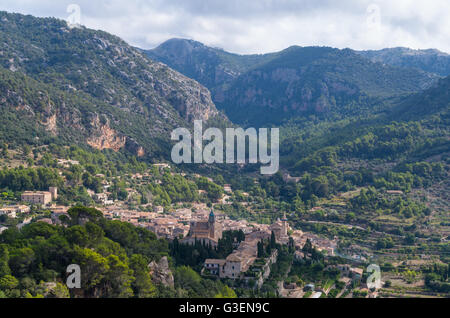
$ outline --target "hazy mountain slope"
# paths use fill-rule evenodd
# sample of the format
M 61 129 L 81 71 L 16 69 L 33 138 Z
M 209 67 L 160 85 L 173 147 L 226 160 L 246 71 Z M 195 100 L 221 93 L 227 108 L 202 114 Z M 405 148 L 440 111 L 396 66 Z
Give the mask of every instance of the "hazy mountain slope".
M 354 115 L 371 108 L 381 99 L 402 94 L 407 94 L 427 88 L 433 83 L 434 77 L 419 71 L 396 68 L 375 63 L 361 57 L 350 50 L 341 50 L 319 47 L 293 47 L 284 51 L 271 61 L 240 76 L 224 94 L 223 100 L 217 100 L 217 105 L 225 110 L 232 120 L 237 120 L 241 117 L 246 119 L 249 124 L 259 125 L 264 124 L 280 123 L 293 117 L 304 116 L 312 114 L 327 117 L 332 114 Z
M 398 107 L 393 109 L 392 115 L 396 118 L 411 120 L 412 119 L 419 120 L 433 115 L 444 114 L 448 118 L 450 107 L 450 76 L 440 80 L 436 85 L 424 91 L 405 99 Z
M 204 83 L 213 92 L 213 99 L 218 107 L 224 110 L 232 121 L 241 124 L 257 125 L 278 124 L 293 117 L 302 117 L 310 115 L 318 115 L 322 117 L 337 114 L 348 116 L 371 110 L 382 99 L 399 95 L 412 93 L 428 88 L 438 77 L 418 70 L 398 68 L 373 62 L 350 50 L 340 50 L 324 47 L 292 47 L 274 54 L 255 56 L 242 56 L 230 54 L 220 50 L 209 48 L 198 42 L 183 40 L 170 40 L 154 50 L 147 52 L 151 58 L 161 61 L 191 77 Z
M 168 133 L 172 128 L 187 124 L 196 118 L 207 120 L 218 116 L 218 112 L 207 89 L 195 81 L 186 77 L 164 65 L 150 60 L 140 51 L 130 46 L 120 39 L 104 32 L 91 30 L 84 28 L 69 28 L 65 21 L 54 19 L 43 19 L 30 16 L 0 12 L 0 65 L 11 72 L 24 74 L 42 84 L 36 92 L 43 95 L 48 95 L 48 89 L 61 98 L 58 102 L 50 100 L 46 103 L 50 111 L 42 113 L 38 112 L 37 116 L 56 115 L 39 121 L 52 121 L 52 135 L 64 137 L 63 130 L 69 127 L 79 129 L 78 122 L 90 133 L 90 139 L 84 141 L 99 149 L 107 148 L 120 149 L 133 140 L 140 155 L 154 151 L 156 149 L 141 149 L 141 145 L 148 147 L 160 137 L 167 140 Z M 71 103 L 70 112 L 79 114 L 69 116 L 62 105 Z M 65 102 L 69 98 L 83 98 L 88 101 Z M 89 126 L 96 126 L 100 129 L 92 131 Z M 91 109 L 86 104 L 96 106 Z
M 450 75 L 450 55 L 446 53 L 433 49 L 425 50 L 413 50 L 413 49 L 398 47 L 400 48 L 391 48 L 375 51 L 361 51 L 357 53 L 374 61 L 394 66 L 408 68 L 415 68 L 427 72 L 436 74 L 444 77 Z

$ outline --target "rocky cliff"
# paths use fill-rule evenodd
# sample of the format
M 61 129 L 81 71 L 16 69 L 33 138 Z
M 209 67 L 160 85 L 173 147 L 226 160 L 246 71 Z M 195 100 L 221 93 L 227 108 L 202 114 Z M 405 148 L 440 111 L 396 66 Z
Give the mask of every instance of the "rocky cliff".
M 438 79 L 438 75 L 411 68 L 398 68 L 373 61 L 350 49 L 340 50 L 327 47 L 292 47 L 277 53 L 258 55 L 236 55 L 189 40 L 173 39 L 146 53 L 152 58 L 165 63 L 186 75 L 198 80 L 209 88 L 213 94 L 213 99 L 217 106 L 223 110 L 234 123 L 260 126 L 264 125 L 279 124 L 296 117 L 307 117 L 311 115 L 322 117 L 345 116 L 352 114 L 361 114 L 381 104 L 384 99 L 395 96 L 414 93 L 429 87 Z
M 187 127 L 196 119 L 209 120 L 219 116 L 208 89 L 165 65 L 151 60 L 139 50 L 130 46 L 119 38 L 104 32 L 81 28 L 69 28 L 65 21 L 0 12 L 0 66 L 4 75 L 5 94 L 16 95 L 15 100 L 6 100 L 4 105 L 13 107 L 36 121 L 42 130 L 52 136 L 72 142 L 86 143 L 97 149 L 131 149 L 139 156 L 159 154 L 167 156 L 167 146 L 171 130 L 176 127 Z
M 163 257 L 159 262 L 155 262 L 155 261 L 152 262 L 148 265 L 152 279 L 155 284 L 161 284 L 167 287 L 174 287 L 174 278 L 172 273 L 169 267 L 169 265 L 167 257 Z

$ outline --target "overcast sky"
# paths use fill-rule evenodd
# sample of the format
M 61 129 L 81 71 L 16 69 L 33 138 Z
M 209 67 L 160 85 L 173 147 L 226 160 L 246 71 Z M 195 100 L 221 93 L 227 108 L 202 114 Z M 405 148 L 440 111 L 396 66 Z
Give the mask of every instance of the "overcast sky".
M 238 53 L 264 53 L 281 50 L 292 45 L 310 46 L 316 45 L 358 49 L 378 49 L 389 47 L 405 46 L 417 49 L 436 48 L 450 53 L 450 0 L 250 0 L 57 0 L 0 0 L 0 10 L 30 14 L 37 16 L 50 16 L 66 19 L 72 14 L 67 12 L 69 4 L 77 4 L 81 10 L 81 24 L 91 28 L 104 30 L 119 36 L 131 44 L 143 48 L 152 48 L 170 38 L 177 37 L 193 39 L 215 47 Z

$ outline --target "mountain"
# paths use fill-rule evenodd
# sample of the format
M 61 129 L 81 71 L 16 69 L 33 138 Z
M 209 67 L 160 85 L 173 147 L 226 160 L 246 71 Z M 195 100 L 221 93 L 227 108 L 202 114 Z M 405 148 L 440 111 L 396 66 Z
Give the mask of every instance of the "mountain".
M 379 161 L 385 170 L 391 163 L 428 161 L 433 162 L 450 162 L 446 159 L 450 154 L 450 76 L 438 81 L 435 85 L 422 92 L 403 97 L 399 102 L 384 112 L 377 114 L 360 117 L 350 117 L 337 121 L 324 121 L 313 123 L 303 123 L 303 126 L 293 122 L 291 126 L 287 125 L 282 128 L 282 133 L 285 137 L 282 142 L 281 153 L 283 165 L 297 174 L 319 170 L 327 166 L 341 167 L 345 166 L 354 168 L 362 162 L 369 166 L 374 165 Z
M 240 55 L 227 52 L 221 49 L 209 47 L 199 42 L 185 39 L 170 39 L 154 49 L 145 51 L 146 54 L 152 59 L 166 64 L 187 76 L 196 80 L 207 87 L 212 91 L 231 83 L 238 77 L 256 65 L 261 64 L 270 60 L 276 56 L 276 54 L 253 55 Z
M 372 61 L 349 49 L 341 50 L 325 47 L 291 47 L 283 51 L 266 55 L 243 56 L 232 54 L 216 49 L 209 48 L 198 42 L 177 39 L 166 42 L 156 49 L 146 52 L 150 57 L 167 64 L 184 74 L 205 84 L 212 92 L 214 101 L 219 108 L 223 109 L 230 119 L 238 124 L 259 126 L 263 125 L 278 124 L 293 118 L 314 115 L 321 117 L 327 117 L 337 115 L 344 116 L 369 111 L 381 103 L 383 99 L 416 92 L 430 87 L 439 76 L 418 70 L 399 68 Z M 230 76 L 222 76 L 223 72 Z
M 416 50 L 400 47 L 398 48 L 390 48 L 374 51 L 365 51 L 357 52 L 361 55 L 370 59 L 375 62 L 379 62 L 385 64 L 399 67 L 420 69 L 421 70 L 429 73 L 433 73 L 445 77 L 450 75 L 450 55 L 446 53 L 434 49 L 422 50 Z
M 291 47 L 283 52 L 275 59 L 240 76 L 225 93 L 223 101 L 217 101 L 218 106 L 226 109 L 232 120 L 240 116 L 249 119 L 249 124 L 261 125 L 274 123 L 278 124 L 287 119 L 309 115 L 325 117 L 336 114 L 347 116 L 359 113 L 365 109 L 371 110 L 383 99 L 393 96 L 415 92 L 426 88 L 433 83 L 434 77 L 419 71 L 391 67 L 372 62 L 359 56 L 351 50 L 342 50 L 320 47 Z
M 195 119 L 212 120 L 216 119 L 225 120 L 218 112 L 207 88 L 162 64 L 149 59 L 139 50 L 130 46 L 119 38 L 104 32 L 83 28 L 70 28 L 65 21 L 49 18 L 41 18 L 0 12 L 0 85 L 2 89 L 1 112 L 10 114 L 3 121 L 17 117 L 29 121 L 27 138 L 38 136 L 68 141 L 77 141 L 99 149 L 112 149 L 116 151 L 126 148 L 140 156 L 167 153 L 168 133 L 175 127 L 186 127 Z M 8 128 L 16 123 L 9 121 L 0 130 L 1 135 L 10 135 Z
M 437 81 L 439 82 L 427 90 L 413 95 L 407 98 L 394 109 L 390 115 L 396 118 L 407 120 L 420 120 L 435 115 L 441 114 L 443 118 L 449 118 L 450 104 L 450 76 Z

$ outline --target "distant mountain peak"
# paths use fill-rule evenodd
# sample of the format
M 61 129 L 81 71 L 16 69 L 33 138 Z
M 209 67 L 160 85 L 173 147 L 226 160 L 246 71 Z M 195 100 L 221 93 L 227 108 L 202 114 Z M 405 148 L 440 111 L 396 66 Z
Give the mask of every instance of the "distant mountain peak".
M 183 45 L 188 47 L 197 48 L 206 48 L 206 46 L 202 43 L 191 39 L 181 38 L 173 38 L 164 42 L 157 47 L 162 47 L 183 46 Z
M 450 55 L 437 49 L 432 48 L 426 49 L 414 49 L 406 47 L 394 47 L 392 48 L 386 48 L 379 50 L 366 50 L 362 52 L 395 52 L 399 53 L 416 55 L 431 54 L 442 55 L 446 56 Z
M 397 47 L 395 48 L 388 48 L 380 50 L 371 50 L 358 52 L 359 54 L 376 62 L 381 62 L 381 63 L 398 67 L 419 69 L 425 72 L 437 74 L 442 77 L 449 76 L 450 74 L 450 55 L 444 52 L 442 52 L 436 49 L 426 49 L 418 50 L 402 47 Z

